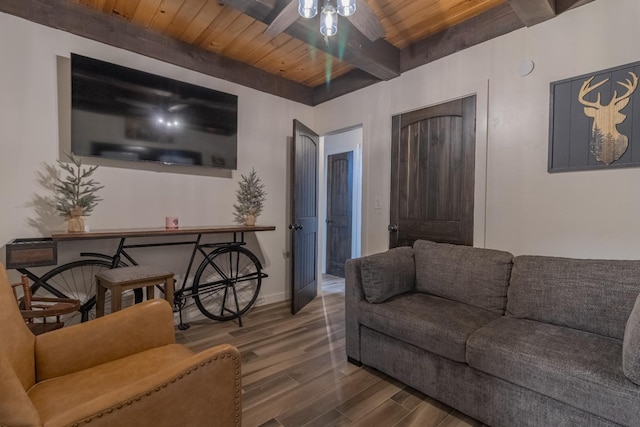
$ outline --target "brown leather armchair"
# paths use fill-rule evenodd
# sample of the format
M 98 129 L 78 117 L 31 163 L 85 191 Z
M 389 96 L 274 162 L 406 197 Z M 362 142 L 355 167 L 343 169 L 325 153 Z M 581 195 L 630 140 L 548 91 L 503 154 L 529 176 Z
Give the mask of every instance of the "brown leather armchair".
M 172 310 L 167 302 L 160 299 L 152 300 L 92 321 L 35 336 L 28 329 L 17 306 L 4 266 L 0 264 L 0 418 L 0 426 L 85 426 L 240 426 L 241 420 L 240 355 L 234 346 L 221 345 L 196 354 L 175 342 Z

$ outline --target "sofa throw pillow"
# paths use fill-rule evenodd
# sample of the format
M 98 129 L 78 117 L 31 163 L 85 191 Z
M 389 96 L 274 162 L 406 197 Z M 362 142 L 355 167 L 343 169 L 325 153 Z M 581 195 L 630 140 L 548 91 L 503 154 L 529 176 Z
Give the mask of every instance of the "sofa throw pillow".
M 397 247 L 389 250 L 385 252 L 365 257 L 361 259 L 361 266 L 362 282 L 365 299 L 370 303 L 380 303 L 385 301 L 394 296 L 413 290 L 415 281 L 415 269 L 413 251 L 411 247 Z
M 494 312 L 503 314 L 506 304 L 507 289 L 511 272 L 513 255 L 504 251 L 441 243 L 436 243 L 431 241 L 417 240 L 414 244 L 414 251 L 416 270 L 416 291 L 425 293 L 449 299 Z
M 626 377 L 633 382 L 640 385 L 640 294 L 636 299 L 634 306 L 626 324 L 623 341 L 623 371 Z

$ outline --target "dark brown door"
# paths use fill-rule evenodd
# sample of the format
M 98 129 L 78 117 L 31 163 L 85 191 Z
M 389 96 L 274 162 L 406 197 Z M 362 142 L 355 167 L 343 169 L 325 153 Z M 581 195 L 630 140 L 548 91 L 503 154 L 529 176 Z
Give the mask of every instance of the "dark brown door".
M 326 222 L 327 226 L 326 257 L 326 270 L 328 274 L 344 277 L 345 261 L 351 257 L 352 243 L 352 214 L 353 152 L 348 152 L 328 156 L 327 169 L 327 215 Z
M 292 263 L 293 267 L 292 282 L 292 301 L 291 312 L 295 314 L 317 296 L 317 249 L 318 245 L 317 234 L 318 211 L 317 207 L 318 197 L 318 168 L 319 136 L 297 120 L 294 120 L 292 164 L 292 189 L 293 193 L 292 208 L 292 222 L 289 226 L 292 237 Z
M 392 146 L 390 231 L 390 247 L 411 245 L 418 239 L 469 245 L 473 245 L 473 226 L 476 96 L 466 98 L 396 116 L 392 120 Z

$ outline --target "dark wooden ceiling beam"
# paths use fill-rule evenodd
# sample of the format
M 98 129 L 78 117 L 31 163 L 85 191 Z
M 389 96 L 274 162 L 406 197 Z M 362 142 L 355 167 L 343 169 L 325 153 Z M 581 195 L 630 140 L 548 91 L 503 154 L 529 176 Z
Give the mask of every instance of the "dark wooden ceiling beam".
M 508 2 L 524 24 L 529 27 L 552 18 L 556 16 L 556 0 L 506 0 Z
M 41 24 L 166 62 L 278 96 L 312 106 L 313 89 L 298 83 L 180 41 L 168 36 L 142 28 L 123 19 L 111 17 L 87 7 L 78 5 L 66 0 L 1 0 L 0 11 Z
M 503 4 L 455 26 L 408 46 L 401 51 L 400 67 L 402 73 L 465 49 L 524 27 L 524 23 L 509 4 Z M 377 80 L 370 78 L 355 70 L 336 79 L 328 85 L 319 86 L 314 89 L 313 105 L 319 104 L 378 82 Z M 594 1 L 595 0 L 557 0 L 557 13 L 559 14 Z
M 454 53 L 523 27 L 523 23 L 518 16 L 508 4 L 504 4 L 407 47 L 401 51 L 400 66 L 403 73 Z M 378 80 L 366 75 L 359 70 L 354 70 L 326 84 L 315 88 L 313 98 L 313 106 L 379 82 Z
M 0 0 L 0 11 L 81 36 L 219 78 L 308 105 L 316 105 L 379 82 L 380 78 L 358 69 L 352 71 L 316 88 L 311 88 L 179 41 L 167 36 L 141 28 L 122 19 L 111 17 L 65 0 Z M 414 44 L 399 52 L 399 72 L 404 72 L 464 49 L 523 27 L 520 17 L 509 4 L 505 3 L 478 16 Z M 257 14 L 262 16 L 261 22 L 271 22 L 289 0 L 232 0 L 239 4 L 244 3 L 245 12 L 250 16 Z M 556 0 L 556 10 L 558 14 L 594 1 L 592 0 Z M 314 34 L 319 38 L 317 31 L 310 31 L 306 28 L 307 35 Z M 348 40 L 354 39 L 343 35 Z
M 314 87 L 313 101 L 313 105 L 317 105 L 327 101 L 355 91 L 382 81 L 363 71 L 358 69 L 355 69 L 325 84 Z
M 503 4 L 487 11 L 477 16 L 413 44 L 401 50 L 401 71 L 404 72 L 489 40 L 523 27 L 523 24 L 518 16 L 508 4 Z
M 590 3 L 595 0 L 556 0 L 556 11 L 558 15 L 567 11 L 574 8 Z
M 325 39 L 320 35 L 318 19 L 301 19 L 296 21 L 283 32 L 287 34 L 354 66 L 381 80 L 390 80 L 400 75 L 400 50 L 383 39 L 371 41 L 358 31 L 348 19 L 339 18 L 338 29 L 338 35 Z M 271 24 L 280 11 L 286 6 L 288 2 L 276 1 L 275 7 L 271 7 L 267 0 L 223 0 L 224 3 L 267 25 Z

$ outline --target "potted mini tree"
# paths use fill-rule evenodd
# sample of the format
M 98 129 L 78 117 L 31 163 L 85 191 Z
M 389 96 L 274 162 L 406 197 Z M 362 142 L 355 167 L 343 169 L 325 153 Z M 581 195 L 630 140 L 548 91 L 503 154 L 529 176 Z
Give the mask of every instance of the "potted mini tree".
M 80 232 L 85 230 L 83 216 L 88 216 L 102 199 L 97 196 L 96 192 L 104 187 L 90 177 L 99 166 L 94 166 L 83 168 L 81 160 L 76 158 L 73 154 L 65 154 L 72 163 L 66 163 L 59 160 L 57 162 L 59 167 L 68 173 L 63 177 L 57 176 L 54 186 L 54 197 L 53 204 L 59 215 L 67 218 L 67 228 L 69 232 Z
M 266 193 L 260 179 L 253 168 L 249 176 L 241 175 L 242 179 L 239 183 L 239 188 L 236 193 L 238 203 L 233 205 L 236 212 L 234 213 L 236 222 L 249 226 L 255 225 L 257 216 L 259 216 L 263 208 L 263 204 L 266 198 Z

